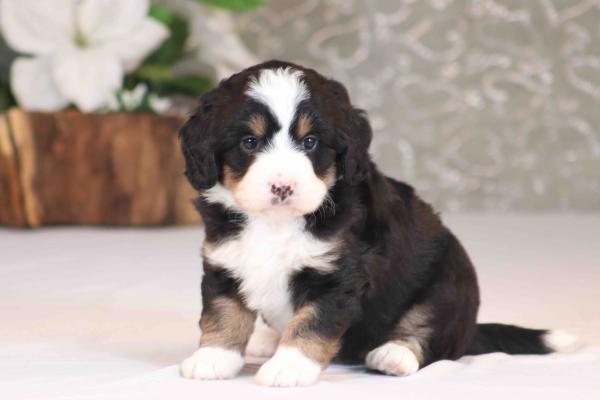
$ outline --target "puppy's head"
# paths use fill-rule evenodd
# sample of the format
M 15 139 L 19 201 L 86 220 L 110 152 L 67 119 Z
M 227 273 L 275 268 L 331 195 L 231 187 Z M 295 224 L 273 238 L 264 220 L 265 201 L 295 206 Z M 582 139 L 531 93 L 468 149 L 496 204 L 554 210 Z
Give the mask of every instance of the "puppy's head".
M 340 180 L 347 184 L 356 184 L 363 180 L 369 167 L 368 147 L 371 139 L 371 129 L 364 113 L 352 107 L 346 89 L 338 82 L 325 78 L 316 72 L 290 63 L 272 61 L 249 68 L 221 82 L 218 87 L 202 96 L 198 109 L 181 130 L 181 144 L 186 163 L 186 175 L 192 185 L 206 197 L 241 209 L 250 214 L 274 213 L 282 215 L 298 216 L 315 212 L 324 201 L 329 190 Z

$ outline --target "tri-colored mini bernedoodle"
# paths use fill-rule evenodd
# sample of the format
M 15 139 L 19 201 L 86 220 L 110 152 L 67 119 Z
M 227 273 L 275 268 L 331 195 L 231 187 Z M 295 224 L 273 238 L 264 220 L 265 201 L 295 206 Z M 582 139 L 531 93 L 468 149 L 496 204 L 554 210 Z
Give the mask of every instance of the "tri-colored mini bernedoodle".
M 271 61 L 247 69 L 221 82 L 218 87 L 202 96 L 196 112 L 181 130 L 181 142 L 188 180 L 201 193 L 196 204 L 206 226 L 206 238 L 202 250 L 203 262 L 201 334 L 200 348 L 180 365 L 183 377 L 197 379 L 233 378 L 243 367 L 245 353 L 271 357 L 256 374 L 258 384 L 273 386 L 313 385 L 329 362 L 364 363 L 366 368 L 397 376 L 406 376 L 434 361 L 497 351 L 515 354 L 545 354 L 570 344 L 572 337 L 555 331 L 537 330 L 507 325 L 475 323 L 480 297 L 475 271 L 463 247 L 428 204 L 419 198 L 411 186 L 383 175 L 372 162 L 367 151 L 373 134 L 366 114 L 353 106 L 343 85 L 299 65 L 278 61 Z

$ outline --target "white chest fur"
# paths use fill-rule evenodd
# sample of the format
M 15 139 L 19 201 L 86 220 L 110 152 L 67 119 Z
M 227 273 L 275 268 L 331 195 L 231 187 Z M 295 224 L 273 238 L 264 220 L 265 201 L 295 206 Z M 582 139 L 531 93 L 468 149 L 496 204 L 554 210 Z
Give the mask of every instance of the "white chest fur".
M 245 227 L 236 237 L 218 244 L 206 243 L 203 250 L 204 257 L 213 264 L 225 268 L 240 281 L 240 290 L 249 308 L 258 311 L 278 331 L 283 331 L 293 315 L 289 286 L 291 275 L 304 267 L 310 267 L 325 272 L 334 269 L 332 262 L 336 259 L 335 242 L 321 241 L 305 230 L 305 223 L 303 218 L 281 221 L 264 218 L 251 218 Z

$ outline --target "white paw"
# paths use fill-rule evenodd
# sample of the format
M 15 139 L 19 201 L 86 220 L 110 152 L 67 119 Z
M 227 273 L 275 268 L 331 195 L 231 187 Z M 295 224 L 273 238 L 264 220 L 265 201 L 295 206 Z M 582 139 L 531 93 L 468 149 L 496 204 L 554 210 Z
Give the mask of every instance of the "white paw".
M 246 355 L 258 357 L 271 357 L 276 351 L 279 339 L 279 335 L 275 330 L 271 328 L 259 317 L 256 321 L 254 331 L 250 338 L 245 351 Z
M 236 351 L 213 347 L 205 347 L 199 349 L 191 356 L 182 362 L 180 368 L 180 372 L 183 377 L 190 379 L 201 379 L 205 380 L 224 379 L 232 378 L 237 375 L 244 365 L 244 360 L 241 354 Z
M 260 368 L 256 376 L 256 382 L 261 385 L 268 386 L 290 387 L 295 386 L 305 386 L 313 384 L 316 382 L 321 371 L 321 367 L 319 364 L 305 356 L 297 348 L 281 347 L 276 351 L 275 355 Z
M 387 343 L 367 353 L 366 363 L 368 367 L 385 373 L 390 375 L 403 376 L 409 375 L 415 373 L 419 368 L 419 363 L 414 353 L 407 347 L 394 343 Z

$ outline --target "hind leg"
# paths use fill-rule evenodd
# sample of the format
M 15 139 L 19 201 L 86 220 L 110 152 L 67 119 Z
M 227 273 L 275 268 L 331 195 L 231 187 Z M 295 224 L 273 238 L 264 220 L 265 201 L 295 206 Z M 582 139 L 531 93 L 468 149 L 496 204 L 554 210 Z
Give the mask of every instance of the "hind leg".
M 407 312 L 399 322 L 392 336 L 391 340 L 372 350 L 366 355 L 365 362 L 367 367 L 390 375 L 405 376 L 413 374 L 423 365 L 425 357 L 425 353 L 432 330 L 430 326 L 430 322 L 431 314 L 428 307 L 423 305 L 416 305 Z
M 479 297 L 476 277 L 471 263 L 459 242 L 453 236 L 449 242 L 444 256 L 440 261 L 437 277 L 423 293 L 421 300 L 405 312 L 400 319 L 389 337 L 389 341 L 369 352 L 365 360 L 368 367 L 388 374 L 401 376 L 410 375 L 426 364 L 442 359 L 455 359 L 463 355 L 474 333 Z

